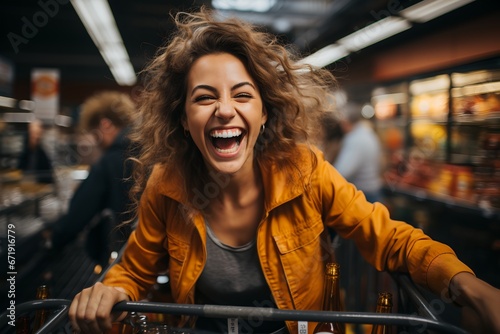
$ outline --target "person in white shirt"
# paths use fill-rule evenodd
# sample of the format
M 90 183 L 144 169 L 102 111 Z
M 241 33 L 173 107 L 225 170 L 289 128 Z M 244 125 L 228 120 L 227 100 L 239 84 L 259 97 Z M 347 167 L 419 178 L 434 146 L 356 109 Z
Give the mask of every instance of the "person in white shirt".
M 375 202 L 382 200 L 382 180 L 381 176 L 382 154 L 382 150 L 379 138 L 370 123 L 362 117 L 362 105 L 350 102 L 339 109 L 343 117 L 341 121 L 344 134 L 339 153 L 333 164 L 338 171 L 349 181 L 364 193 L 368 201 Z

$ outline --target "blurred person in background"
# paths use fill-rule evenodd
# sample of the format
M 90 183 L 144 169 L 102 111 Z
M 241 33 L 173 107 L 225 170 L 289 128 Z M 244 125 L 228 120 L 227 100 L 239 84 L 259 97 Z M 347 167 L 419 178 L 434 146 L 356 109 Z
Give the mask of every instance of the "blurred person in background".
M 382 152 L 380 140 L 372 126 L 362 115 L 362 105 L 354 102 L 349 102 L 339 109 L 341 116 L 341 125 L 344 135 L 338 155 L 333 163 L 335 167 L 348 181 L 352 183 L 365 194 L 367 200 L 373 203 L 382 201 L 382 186 L 383 184 L 381 175 L 382 159 Z
M 131 174 L 131 169 L 126 160 L 130 154 L 128 134 L 134 112 L 136 107 L 128 95 L 118 92 L 106 91 L 95 94 L 82 104 L 79 125 L 82 131 L 91 133 L 102 152 L 102 156 L 91 167 L 88 175 L 77 188 L 70 201 L 68 212 L 56 221 L 49 225 L 49 229 L 45 234 L 48 239 L 48 244 L 56 250 L 60 250 L 67 244 L 75 239 L 80 232 L 89 227 L 86 249 L 90 256 L 99 263 L 105 264 L 108 260 L 111 251 L 117 251 L 127 239 L 130 232 L 130 226 L 117 228 L 124 220 L 128 220 L 129 200 L 128 193 L 131 186 L 127 180 Z
M 339 153 L 344 133 L 341 122 L 335 112 L 328 112 L 324 114 L 321 120 L 321 126 L 319 135 L 318 146 L 324 154 L 326 160 L 333 164 L 337 157 Z
M 372 126 L 362 113 L 363 107 L 360 103 L 349 101 L 339 108 L 339 122 L 343 135 L 338 153 L 333 162 L 334 167 L 351 183 L 363 192 L 368 202 L 382 202 L 382 179 L 381 175 L 382 159 L 382 150 L 380 141 Z M 390 291 L 385 275 L 379 275 L 373 266 L 369 265 L 360 253 L 352 240 L 335 237 L 334 246 L 339 253 L 346 254 L 338 260 L 347 272 L 342 278 L 342 284 L 346 289 L 346 295 L 353 297 L 346 300 L 347 307 L 360 311 L 371 311 L 366 305 L 372 305 L 376 303 L 374 291 Z M 362 331 L 360 325 L 355 325 L 357 333 Z
M 22 171 L 25 177 L 33 177 L 34 180 L 39 183 L 53 183 L 53 169 L 51 161 L 42 145 L 42 138 L 44 130 L 42 120 L 35 119 L 29 123 L 25 142 L 24 149 L 19 158 L 17 168 Z

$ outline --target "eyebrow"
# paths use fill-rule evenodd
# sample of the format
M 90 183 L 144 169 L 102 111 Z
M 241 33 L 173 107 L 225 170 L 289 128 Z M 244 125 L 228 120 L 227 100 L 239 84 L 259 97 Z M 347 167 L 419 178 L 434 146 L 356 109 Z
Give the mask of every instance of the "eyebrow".
M 196 90 L 201 89 L 205 89 L 210 91 L 214 93 L 216 93 L 217 90 L 213 87 L 208 85 L 201 84 L 203 85 L 198 85 L 193 88 L 191 92 L 191 96 L 192 95 L 194 94 Z M 237 84 L 232 87 L 231 86 L 231 91 L 233 91 L 239 88 L 247 85 L 252 87 L 255 90 L 257 90 L 255 86 L 252 83 L 248 82 L 245 81 Z

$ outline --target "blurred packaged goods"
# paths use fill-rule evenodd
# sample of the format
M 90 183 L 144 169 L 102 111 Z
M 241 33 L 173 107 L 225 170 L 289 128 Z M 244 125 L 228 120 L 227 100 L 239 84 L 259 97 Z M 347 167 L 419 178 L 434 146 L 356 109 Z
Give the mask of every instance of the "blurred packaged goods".
M 447 91 L 441 91 L 443 92 L 430 93 L 418 95 L 413 97 L 410 108 L 412 117 L 417 118 L 429 118 L 437 120 L 446 120 L 448 114 L 449 106 L 449 99 Z
M 454 199 L 469 205 L 476 205 L 482 209 L 500 208 L 500 168 L 492 166 L 488 167 L 482 166 L 458 165 L 442 163 L 426 160 L 419 161 L 413 160 L 413 164 L 408 160 L 406 161 L 399 161 L 399 167 L 387 170 L 385 174 L 385 179 L 388 186 L 394 188 L 401 188 L 414 187 L 416 193 L 420 190 L 429 192 L 430 195 L 441 197 L 445 200 Z
M 430 184 L 429 189 L 432 193 L 440 195 L 452 196 L 454 192 L 455 184 L 455 177 L 454 166 L 450 165 L 441 165 L 436 170 L 436 176 Z
M 469 116 L 476 116 L 482 119 L 487 118 L 490 116 L 493 116 L 500 111 L 500 93 L 487 93 L 489 94 L 484 94 L 469 96 L 460 96 L 453 99 L 453 108 L 455 115 L 459 119 Z
M 455 197 L 467 200 L 473 200 L 474 179 L 473 175 L 473 171 L 471 167 L 467 166 L 455 166 L 455 185 L 453 193 L 452 193 Z
M 436 169 L 437 176 L 429 186 L 430 191 L 438 195 L 443 195 L 450 196 L 469 201 L 473 201 L 474 199 L 473 195 L 474 181 L 472 166 L 461 166 L 457 165 L 443 164 Z
M 375 111 L 375 116 L 379 119 L 383 120 L 384 119 L 391 119 L 397 116 L 397 106 L 393 101 L 387 100 L 380 100 L 382 101 L 377 102 L 374 107 Z
M 384 146 L 386 158 L 386 170 L 384 175 L 388 189 L 408 193 L 414 193 L 417 198 L 432 198 L 447 204 L 451 203 L 490 212 L 497 212 L 500 207 L 500 132 L 500 69 L 494 68 L 462 71 L 458 70 L 432 76 L 410 80 L 377 88 L 372 91 L 372 99 L 376 112 L 376 128 Z
M 396 127 L 390 127 L 383 131 L 380 135 L 382 143 L 385 147 L 387 149 L 390 151 L 395 151 L 403 148 L 404 144 L 404 134 L 402 130 L 400 128 Z
M 455 73 L 451 74 L 451 79 L 454 87 L 451 91 L 451 95 L 453 100 L 453 114 L 459 122 L 461 120 L 466 121 L 471 118 L 474 119 L 486 119 L 490 117 L 498 117 L 500 110 L 500 70 L 479 70 L 462 73 Z
M 427 118 L 439 121 L 446 121 L 449 111 L 449 97 L 450 79 L 448 75 L 444 74 L 429 78 L 411 81 L 409 85 L 410 95 L 411 93 L 410 112 L 412 119 Z
M 445 159 L 445 155 L 447 136 L 445 124 L 437 124 L 424 121 L 420 121 L 412 124 L 411 129 L 411 134 L 413 141 L 413 148 L 419 151 L 419 155 L 420 155 L 427 159 L 432 159 L 441 161 Z

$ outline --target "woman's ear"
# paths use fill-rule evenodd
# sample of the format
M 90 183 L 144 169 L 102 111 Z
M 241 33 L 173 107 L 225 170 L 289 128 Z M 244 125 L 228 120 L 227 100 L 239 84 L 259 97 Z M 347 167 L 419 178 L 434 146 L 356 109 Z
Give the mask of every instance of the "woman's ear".
M 262 124 L 265 124 L 266 123 L 268 119 L 268 115 L 267 110 L 265 106 L 263 106 L 262 115 Z
M 189 125 L 188 127 L 186 119 L 183 118 L 181 121 L 181 124 L 185 133 L 187 130 L 189 133 Z
M 183 131 L 186 132 L 186 131 L 189 132 L 189 129 L 185 115 L 184 114 L 181 118 L 181 124 L 183 128 Z

